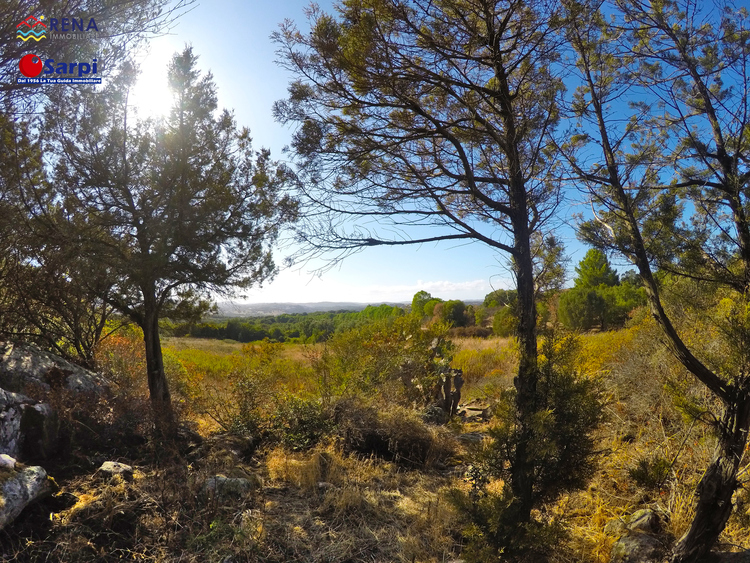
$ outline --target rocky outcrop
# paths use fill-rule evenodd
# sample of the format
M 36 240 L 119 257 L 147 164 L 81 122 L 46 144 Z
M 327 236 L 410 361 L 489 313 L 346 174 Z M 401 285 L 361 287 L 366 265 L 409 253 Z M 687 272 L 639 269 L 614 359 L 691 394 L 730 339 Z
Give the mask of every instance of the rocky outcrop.
M 647 509 L 637 511 L 630 516 L 627 521 L 622 523 L 623 534 L 614 545 L 611 554 L 610 563 L 659 563 L 665 551 L 665 546 L 662 540 L 658 537 L 661 527 L 660 517 L 654 511 Z
M 48 404 L 40 403 L 24 395 L 0 389 L 0 454 L 7 454 L 13 458 L 32 459 L 43 459 L 54 453 L 58 436 L 59 422 L 56 415 Z
M 16 344 L 8 342 L 0 342 L 0 388 L 17 393 L 26 393 L 28 387 L 37 387 L 44 390 L 49 390 L 53 388 L 61 388 L 78 393 L 94 393 L 99 394 L 105 391 L 108 386 L 107 380 L 99 375 L 69 362 L 58 356 L 30 344 Z
M 97 400 L 108 390 L 109 384 L 105 378 L 32 345 L 0 342 L 0 529 L 14 520 L 28 504 L 50 493 L 52 481 L 42 467 L 27 467 L 16 463 L 16 458 L 24 461 L 45 459 L 55 453 L 58 443 L 59 419 L 52 407 L 43 401 L 50 392 L 64 392 L 56 398 L 63 404 L 67 401 Z
M 0 530 L 19 516 L 25 507 L 52 492 L 51 482 L 43 468 L 39 467 L 30 467 L 20 468 L 16 465 L 16 469 L 0 468 Z
M 262 487 L 262 481 L 259 476 L 252 475 L 247 478 L 243 478 L 227 477 L 223 475 L 217 475 L 209 478 L 205 481 L 201 489 L 201 497 L 205 500 L 209 500 L 226 501 L 232 499 L 239 499 L 249 493 Z

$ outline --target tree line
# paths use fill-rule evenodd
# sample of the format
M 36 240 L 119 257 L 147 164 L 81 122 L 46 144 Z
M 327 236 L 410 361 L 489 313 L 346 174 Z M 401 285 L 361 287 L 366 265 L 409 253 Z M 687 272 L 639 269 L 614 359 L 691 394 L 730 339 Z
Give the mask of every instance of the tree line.
M 275 342 L 304 343 L 314 343 L 328 341 L 334 334 L 345 332 L 376 321 L 396 318 L 404 315 L 405 311 L 399 307 L 382 304 L 378 306 L 369 305 L 361 311 L 339 311 L 304 313 L 290 313 L 274 316 L 265 316 L 248 318 L 230 319 L 223 322 L 215 321 L 171 323 L 165 329 L 174 336 L 188 336 L 200 338 L 229 339 L 245 343 L 268 339 Z

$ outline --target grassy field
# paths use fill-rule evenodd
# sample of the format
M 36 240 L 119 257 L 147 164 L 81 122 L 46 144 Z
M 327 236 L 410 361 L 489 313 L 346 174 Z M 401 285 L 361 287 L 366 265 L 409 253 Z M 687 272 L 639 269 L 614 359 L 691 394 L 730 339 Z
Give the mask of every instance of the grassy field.
M 178 452 L 163 451 L 155 441 L 127 442 L 144 433 L 149 418 L 140 344 L 135 339 L 113 339 L 101 353 L 124 394 L 123 402 L 86 407 L 85 427 L 69 418 L 70 448 L 56 475 L 62 494 L 75 501 L 63 508 L 40 504 L 0 536 L 4 556 L 16 561 L 121 561 L 354 562 L 442 563 L 460 558 L 467 542 L 467 521 L 449 500 L 452 491 L 468 491 L 467 470 L 487 443 L 463 438 L 485 435 L 495 422 L 458 418 L 443 426 L 424 425 L 417 411 L 383 401 L 384 395 L 360 396 L 329 404 L 321 401 L 326 365 L 320 363 L 326 346 L 243 344 L 229 341 L 164 338 L 165 363 L 183 420 L 202 434 L 202 444 L 183 442 Z M 624 330 L 579 336 L 572 367 L 580 376 L 599 382 L 607 416 L 595 435 L 598 468 L 586 487 L 544 505 L 535 516 L 562 524 L 565 534 L 548 559 L 553 563 L 607 563 L 623 519 L 640 508 L 651 508 L 663 515 L 663 538 L 679 538 L 692 520 L 695 487 L 710 459 L 715 441 L 707 425 L 687 421 L 675 404 L 675 387 L 700 399 L 700 391 L 660 346 L 655 329 L 647 320 Z M 451 366 L 465 370 L 464 401 L 491 403 L 512 384 L 517 356 L 512 339 L 457 339 Z M 750 549 L 750 496 L 744 486 L 736 493 L 736 506 L 722 538 L 724 550 Z M 207 497 L 202 488 L 208 476 L 249 477 L 254 490 L 234 498 Z M 133 480 L 102 480 L 94 470 L 107 457 L 136 466 Z M 358 435 L 378 436 L 380 445 L 363 447 Z M 502 491 L 503 481 L 492 481 L 486 491 Z

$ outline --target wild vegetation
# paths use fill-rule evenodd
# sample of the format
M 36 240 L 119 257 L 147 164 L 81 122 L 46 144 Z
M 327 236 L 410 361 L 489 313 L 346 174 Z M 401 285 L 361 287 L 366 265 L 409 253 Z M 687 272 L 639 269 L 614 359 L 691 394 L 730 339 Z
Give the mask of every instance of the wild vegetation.
M 578 405 L 570 424 L 556 418 L 538 421 L 556 431 L 538 447 L 546 497 L 535 509 L 536 526 L 522 544 L 501 536 L 507 466 L 503 462 L 513 421 L 512 382 L 518 359 L 517 344 L 502 338 L 444 340 L 436 356 L 430 344 L 446 329 L 437 324 L 419 341 L 404 349 L 404 337 L 417 326 L 408 317 L 386 320 L 335 337 L 330 343 L 310 345 L 169 338 L 165 341 L 165 369 L 184 428 L 197 429 L 203 440 L 183 429 L 173 452 L 150 440 L 144 353 L 138 331 L 119 332 L 104 340 L 96 356 L 101 369 L 118 385 L 116 395 L 96 408 L 68 403 L 62 408 L 67 449 L 52 469 L 61 490 L 49 500 L 32 507 L 11 527 L 1 532 L 5 552 L 20 561 L 109 561 L 126 557 L 149 561 L 206 561 L 232 556 L 236 561 L 441 561 L 459 558 L 469 561 L 497 561 L 499 548 L 533 557 L 535 561 L 605 563 L 626 517 L 644 506 L 659 511 L 665 537 L 677 538 L 687 530 L 694 514 L 693 491 L 712 455 L 715 439 L 705 419 L 711 399 L 658 342 L 659 327 L 640 309 L 622 330 L 581 335 L 548 335 L 541 348 L 551 417 Z M 465 370 L 465 404 L 478 406 L 442 426 L 424 422 L 421 397 L 401 377 L 405 362 L 424 362 L 438 371 L 444 363 Z M 750 501 L 741 488 L 720 542 L 724 549 L 747 548 Z M 210 498 L 201 493 L 205 480 L 215 474 L 250 479 L 257 487 L 238 498 Z M 103 455 L 135 465 L 134 479 L 104 479 L 93 474 Z M 570 446 L 565 456 L 587 451 L 588 466 L 578 474 L 554 468 L 568 461 L 557 453 L 554 444 Z M 721 348 L 724 337 L 718 330 L 704 345 L 709 349 Z M 706 333 L 708 324 L 687 329 L 695 338 Z M 420 383 L 428 388 L 436 382 L 432 375 Z

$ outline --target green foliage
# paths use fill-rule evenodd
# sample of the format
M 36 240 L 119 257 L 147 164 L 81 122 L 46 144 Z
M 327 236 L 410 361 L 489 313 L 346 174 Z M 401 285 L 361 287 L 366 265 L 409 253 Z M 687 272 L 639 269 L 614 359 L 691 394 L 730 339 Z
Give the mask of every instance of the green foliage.
M 493 331 L 496 336 L 504 337 L 508 337 L 512 336 L 516 333 L 518 320 L 513 308 L 506 306 L 499 309 L 495 314 L 493 318 Z
M 532 521 L 520 526 L 513 516 L 512 495 L 507 489 L 501 494 L 484 492 L 486 480 L 477 466 L 471 466 L 466 477 L 471 486 L 471 492 L 467 494 L 456 489 L 450 490 L 449 499 L 460 512 L 467 517 L 470 523 L 464 528 L 463 533 L 466 544 L 461 553 L 461 558 L 469 563 L 495 563 L 499 561 L 546 561 L 566 536 L 564 525 L 555 519 L 546 522 Z
M 632 311 L 646 304 L 646 297 L 644 289 L 629 283 L 622 283 L 618 285 L 606 288 L 602 288 L 601 292 L 606 303 L 606 316 L 605 323 L 608 328 L 616 328 L 624 326 Z
M 632 468 L 628 470 L 629 475 L 638 485 L 648 489 L 658 489 L 662 487 L 668 478 L 671 467 L 670 461 L 660 455 L 656 455 L 651 458 L 643 458 L 638 460 L 636 467 Z
M 533 465 L 533 501 L 535 506 L 551 501 L 563 493 L 576 490 L 584 486 L 595 470 L 595 447 L 593 434 L 602 419 L 602 403 L 598 381 L 578 375 L 575 362 L 580 343 L 573 336 L 560 336 L 550 330 L 544 337 L 539 358 L 539 375 L 536 399 L 539 407 L 531 419 L 530 437 L 527 445 Z M 518 503 L 510 486 L 512 469 L 510 465 L 522 431 L 515 406 L 516 394 L 514 388 L 504 391 L 497 406 L 494 425 L 490 431 L 491 441 L 475 457 L 469 477 L 472 487 L 469 493 L 454 490 L 452 497 L 458 509 L 463 512 L 470 522 L 465 533 L 469 544 L 469 561 L 488 561 L 502 553 L 506 557 L 532 557 L 525 560 L 541 560 L 555 544 L 546 541 L 560 536 L 559 523 L 535 521 L 524 524 L 518 514 Z M 501 493 L 488 491 L 487 484 L 501 478 L 505 484 Z
M 534 265 L 533 269 L 535 288 L 539 298 L 558 292 L 563 286 L 566 276 L 566 269 L 569 259 L 565 254 L 565 250 L 561 241 L 553 235 L 544 236 L 536 231 L 532 236 L 532 250 L 534 257 Z
M 484 299 L 483 304 L 486 308 L 491 308 L 503 306 L 509 306 L 514 307 L 517 302 L 517 298 L 518 294 L 516 290 L 511 290 L 499 289 L 487 294 Z
M 258 440 L 267 432 L 267 422 L 271 412 L 277 407 L 277 397 L 286 395 L 280 383 L 285 380 L 289 370 L 295 367 L 281 356 L 281 345 L 269 342 L 264 342 L 243 347 L 243 356 L 212 354 L 195 350 L 183 351 L 183 361 L 189 363 L 188 358 L 192 358 L 192 368 L 203 376 L 204 382 L 202 386 L 204 411 L 224 429 Z M 228 401 L 226 396 L 227 390 L 232 398 Z M 218 385 L 218 390 L 212 389 Z
M 426 302 L 423 309 L 426 316 L 431 317 L 435 314 L 435 309 L 439 304 L 443 302 L 443 300 L 439 298 L 433 298 Z
M 475 326 L 479 327 L 483 327 L 488 316 L 487 308 L 483 305 L 477 307 L 475 307 L 474 312 L 474 322 Z
M 575 330 L 588 330 L 596 326 L 606 326 L 606 301 L 597 289 L 579 288 L 573 288 L 563 293 L 560 297 L 558 307 L 558 315 L 563 326 Z
M 443 303 L 440 312 L 440 321 L 450 326 L 457 327 L 462 327 L 467 325 L 467 320 L 465 316 L 466 306 L 461 300 L 450 300 Z
M 159 317 L 193 317 L 206 310 L 204 296 L 233 286 L 250 287 L 275 275 L 271 248 L 283 226 L 296 219 L 297 201 L 284 191 L 291 178 L 287 168 L 272 161 L 268 150 L 253 151 L 248 129 L 238 127 L 230 111 L 219 112 L 215 86 L 209 72 L 202 77 L 191 46 L 172 57 L 166 77 L 177 101 L 168 116 L 160 120 L 139 121 L 131 115 L 126 93 L 136 77 L 131 67 L 109 77 L 104 87 L 95 91 L 75 88 L 55 90 L 54 103 L 47 105 L 40 126 L 45 142 L 48 180 L 31 186 L 24 195 L 38 236 L 47 239 L 44 250 L 53 253 L 60 267 L 56 272 L 84 290 L 89 299 L 105 304 L 143 329 L 150 397 L 159 433 L 173 437 L 177 434 L 168 383 L 164 371 L 159 330 Z
M 411 314 L 421 319 L 425 314 L 424 307 L 428 301 L 432 300 L 432 296 L 427 291 L 421 290 L 416 293 L 413 298 L 412 303 L 411 310 Z
M 589 330 L 599 326 L 602 330 L 623 327 L 631 311 L 646 304 L 645 291 L 636 284 L 637 280 L 631 275 L 621 284 L 616 271 L 611 269 L 605 254 L 596 249 L 590 249 L 577 267 L 578 277 L 575 281 L 575 286 L 561 295 L 558 304 L 558 313 L 561 323 L 567 328 L 575 330 Z
M 283 445 L 292 450 L 298 450 L 307 449 L 315 445 L 333 430 L 334 424 L 331 416 L 324 409 L 320 400 L 302 398 L 296 395 L 286 394 L 277 397 L 277 407 L 270 417 L 269 422 L 270 431 Z
M 413 316 L 405 316 L 372 323 L 334 336 L 314 363 L 314 367 L 320 382 L 322 395 L 329 400 L 335 397 L 357 395 L 379 395 L 388 400 L 394 400 L 408 404 L 413 402 L 424 403 L 429 399 L 443 372 L 449 368 L 454 346 L 446 337 L 448 327 L 440 323 L 436 323 L 423 330 L 420 319 Z
M 596 288 L 603 285 L 609 287 L 614 286 L 619 284 L 619 277 L 616 271 L 612 270 L 606 255 L 599 249 L 593 248 L 588 251 L 584 257 L 575 268 L 577 275 L 575 282 L 575 288 L 589 289 Z
M 515 335 L 517 331 L 518 318 L 516 308 L 512 306 L 503 306 L 497 311 L 493 317 L 493 332 L 496 336 L 505 337 L 510 337 Z M 544 301 L 538 301 L 536 305 L 537 313 L 537 325 L 544 328 L 551 316 L 549 307 Z
M 399 307 L 382 304 L 378 306 L 368 305 L 363 311 L 341 311 L 321 312 L 229 319 L 224 324 L 217 322 L 191 323 L 177 325 L 173 330 L 181 334 L 201 338 L 229 339 L 244 343 L 261 341 L 268 339 L 278 342 L 292 342 L 313 343 L 327 341 L 334 333 L 338 333 L 382 319 L 404 315 L 404 310 Z

